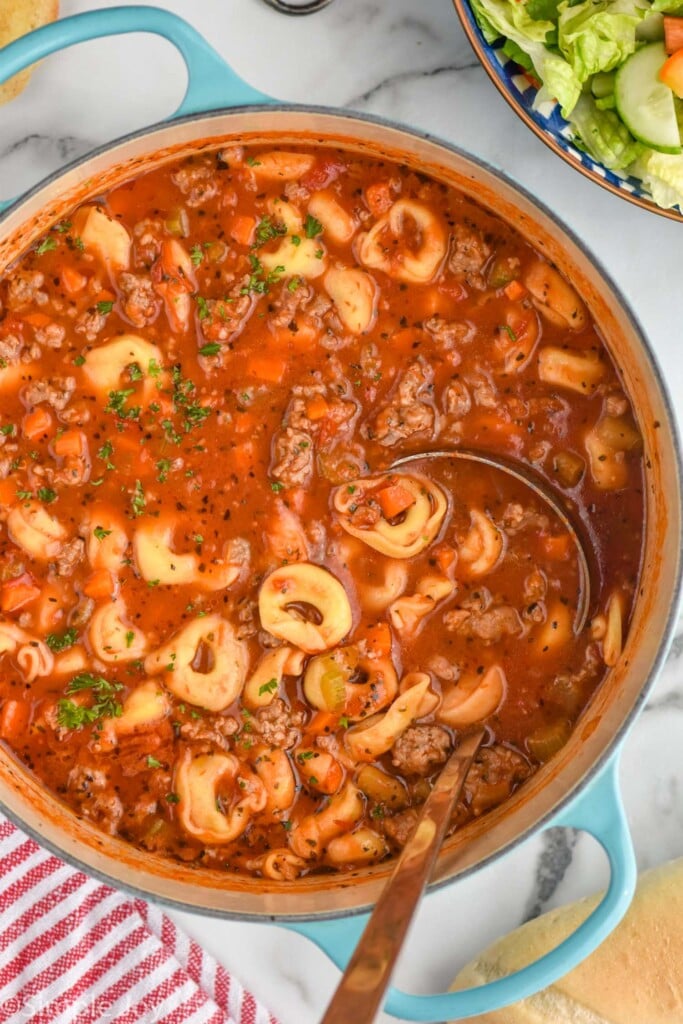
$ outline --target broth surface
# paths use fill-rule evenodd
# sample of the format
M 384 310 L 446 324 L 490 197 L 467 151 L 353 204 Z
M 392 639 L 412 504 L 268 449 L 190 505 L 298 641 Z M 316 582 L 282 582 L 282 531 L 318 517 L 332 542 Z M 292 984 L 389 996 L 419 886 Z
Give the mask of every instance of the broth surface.
M 282 151 L 234 146 L 150 172 L 73 211 L 2 276 L 0 288 L 0 739 L 79 815 L 147 850 L 224 869 L 289 880 L 313 870 L 342 870 L 387 858 L 404 844 L 434 778 L 463 731 L 483 720 L 489 731 L 454 817 L 454 828 L 502 803 L 565 743 L 579 715 L 619 655 L 638 578 L 643 528 L 642 441 L 616 369 L 579 295 L 516 231 L 455 191 L 405 167 L 329 148 Z M 502 472 L 464 461 L 423 459 L 392 469 L 404 455 L 462 447 L 492 451 L 531 466 L 561 496 L 591 544 L 590 620 L 575 633 L 582 583 L 571 533 L 533 492 Z

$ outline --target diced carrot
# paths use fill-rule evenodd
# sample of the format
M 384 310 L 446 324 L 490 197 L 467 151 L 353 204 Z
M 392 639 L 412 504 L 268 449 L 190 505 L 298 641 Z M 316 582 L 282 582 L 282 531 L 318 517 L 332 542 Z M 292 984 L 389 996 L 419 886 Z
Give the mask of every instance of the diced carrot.
M 385 213 L 393 204 L 394 200 L 389 182 L 377 182 L 369 186 L 365 190 L 365 198 L 368 206 L 371 212 L 374 216 L 378 217 Z
M 542 547 L 545 554 L 551 559 L 555 561 L 565 561 L 569 559 L 571 553 L 572 543 L 571 537 L 569 533 L 565 533 L 558 536 L 547 536 L 542 538 Z
M 456 556 L 456 552 L 454 548 L 447 544 L 443 544 L 434 549 L 434 556 L 441 571 L 445 574 L 453 563 Z
M 25 731 L 29 718 L 29 707 L 26 702 L 13 699 L 8 699 L 4 703 L 0 712 L 0 736 L 3 740 L 10 741 L 19 737 Z
M 672 90 L 675 95 L 679 98 L 683 98 L 683 48 L 675 51 L 665 62 L 659 71 L 659 79 Z M 683 21 L 683 17 L 679 20 Z
M 330 734 L 336 731 L 339 725 L 340 717 L 338 713 L 323 711 L 317 711 L 312 717 L 310 721 L 305 728 L 306 734 L 315 735 Z
M 23 320 L 35 328 L 43 328 L 52 322 L 51 318 L 46 314 L 38 312 L 27 314 L 22 317 Z
M 69 429 L 55 439 L 53 447 L 56 455 L 61 458 L 81 458 L 87 456 L 88 446 L 87 437 L 82 431 L 74 429 Z
M 413 494 L 405 487 L 401 484 L 397 483 L 391 483 L 374 493 L 379 504 L 383 514 L 387 519 L 391 519 L 405 511 L 414 505 L 416 500 Z
M 520 301 L 527 293 L 527 289 L 517 280 L 510 281 L 505 287 L 504 290 L 506 297 L 512 301 Z
M 280 383 L 284 375 L 287 368 L 287 360 L 283 355 L 255 353 L 250 356 L 247 362 L 246 371 L 248 375 L 270 383 Z
M 317 394 L 310 399 L 306 404 L 306 411 L 307 415 L 310 419 L 315 421 L 324 418 L 329 412 L 329 405 L 325 398 L 321 395 Z
M 234 241 L 241 245 L 248 246 L 252 244 L 254 230 L 257 222 L 254 216 L 239 215 L 233 219 L 229 232 Z
M 83 290 L 88 282 L 88 278 L 72 267 L 65 265 L 61 271 L 61 278 L 62 284 L 66 292 L 71 295 L 76 294 Z
M 0 481 L 0 506 L 9 506 L 15 503 L 17 486 L 14 478 L 10 477 Z
M 392 645 L 392 637 L 390 628 L 387 623 L 377 623 L 367 628 L 364 638 L 369 653 L 381 657 L 387 656 L 391 653 Z
M 111 598 L 114 596 L 115 588 L 113 577 L 109 570 L 105 569 L 99 569 L 94 572 L 88 577 L 83 586 L 83 591 L 85 595 L 94 599 L 100 599 Z
M 22 432 L 27 439 L 33 440 L 46 434 L 50 431 L 53 425 L 53 418 L 50 412 L 44 407 L 39 406 L 24 416 L 22 423 Z
M 17 577 L 6 581 L 2 585 L 0 596 L 0 610 L 8 613 L 18 610 L 36 599 L 40 595 L 41 591 L 29 573 L 24 573 Z
M 669 15 L 664 15 L 663 21 L 664 25 L 664 31 L 665 49 L 668 54 L 672 54 L 683 48 L 683 16 Z

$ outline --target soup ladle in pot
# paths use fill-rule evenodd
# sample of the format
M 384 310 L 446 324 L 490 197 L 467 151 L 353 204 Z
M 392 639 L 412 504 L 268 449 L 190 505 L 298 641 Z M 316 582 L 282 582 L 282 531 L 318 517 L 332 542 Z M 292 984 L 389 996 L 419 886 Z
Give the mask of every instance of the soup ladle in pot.
M 575 522 L 563 501 L 541 477 L 527 466 L 516 461 L 481 450 L 462 448 L 448 450 L 438 450 L 407 455 L 393 462 L 387 471 L 402 470 L 421 462 L 445 462 L 460 461 L 474 463 L 506 474 L 529 489 L 561 522 L 572 540 L 575 549 L 579 574 L 580 589 L 574 623 L 574 630 L 577 634 L 585 625 L 589 612 L 591 589 L 591 576 L 587 545 L 581 535 L 581 529 Z
M 463 736 L 433 785 L 413 832 L 400 855 L 390 879 L 381 894 L 360 940 L 320 1024 L 372 1024 L 390 981 L 392 971 L 418 904 L 429 879 L 455 806 L 474 758 L 486 733 L 484 727 Z
M 482 726 L 463 735 L 434 784 L 410 838 L 401 853 L 391 876 L 380 896 L 353 955 L 320 1024 L 372 1024 L 390 981 L 392 971 L 418 904 L 430 877 L 455 805 L 486 732 Z M 422 462 L 468 462 L 508 475 L 528 489 L 562 523 L 574 545 L 579 573 L 579 591 L 574 627 L 577 633 L 585 626 L 590 602 L 590 567 L 585 545 L 567 508 L 545 481 L 526 466 L 483 451 L 463 448 L 412 454 L 395 461 L 389 468 L 389 472 L 408 468 Z

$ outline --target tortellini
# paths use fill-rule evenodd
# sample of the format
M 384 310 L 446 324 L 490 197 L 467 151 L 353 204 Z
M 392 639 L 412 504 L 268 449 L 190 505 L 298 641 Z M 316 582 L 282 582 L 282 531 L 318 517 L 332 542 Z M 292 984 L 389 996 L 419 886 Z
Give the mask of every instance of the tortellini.
M 89 639 L 93 653 L 101 660 L 108 663 L 116 663 L 134 660 L 144 656 L 149 648 L 145 634 L 127 621 L 125 604 L 121 599 L 101 605 L 94 613 L 89 624 Z
M 202 590 L 213 591 L 223 589 L 231 585 L 239 576 L 246 561 L 246 546 L 235 541 L 228 544 L 228 551 L 224 559 L 215 563 L 207 563 L 206 559 L 194 553 L 178 554 L 172 549 L 174 525 L 167 521 L 150 519 L 136 528 L 133 544 L 138 571 L 146 581 L 162 585 L 198 585 Z
M 43 505 L 34 500 L 29 500 L 14 506 L 10 511 L 7 520 L 7 526 L 10 539 L 28 555 L 38 560 L 47 561 L 57 556 L 67 536 L 67 531 L 58 520 L 47 512 Z
M 378 287 L 372 277 L 367 273 L 357 268 L 334 267 L 327 271 L 324 280 L 325 289 L 334 303 L 336 311 L 344 327 L 354 334 L 361 334 L 370 330 L 375 324 L 377 313 Z
M 315 279 L 324 274 L 327 268 L 327 253 L 320 237 L 308 237 L 304 229 L 304 223 L 301 215 L 292 204 L 284 203 L 273 204 L 274 216 L 284 223 L 287 231 L 274 251 L 260 250 L 259 257 L 261 264 L 267 271 L 292 277 Z
M 592 394 L 605 375 L 606 368 L 600 357 L 591 351 L 581 351 L 563 347 L 545 346 L 538 351 L 538 368 L 539 376 L 542 381 L 586 395 Z
M 162 647 L 145 658 L 144 669 L 150 676 L 165 672 L 164 682 L 168 689 L 180 699 L 214 711 L 224 710 L 241 694 L 248 666 L 248 655 L 245 642 L 238 640 L 230 623 L 215 613 L 192 621 Z
M 390 606 L 389 611 L 390 620 L 395 629 L 407 635 L 416 633 L 426 617 L 431 613 L 439 602 L 444 600 L 453 594 L 455 590 L 455 584 L 446 577 L 429 575 L 422 578 L 418 583 L 414 594 L 400 597 Z
M 350 483 L 337 488 L 333 494 L 333 505 L 340 523 L 345 530 L 377 551 L 393 558 L 408 559 L 426 549 L 438 534 L 448 507 L 446 496 L 438 485 L 419 474 L 392 473 L 371 477 L 359 478 Z M 388 518 L 383 515 L 379 494 L 383 489 L 397 481 L 413 498 L 412 504 L 399 516 Z
M 178 798 L 177 812 L 181 826 L 192 837 L 206 843 L 222 844 L 233 841 L 245 831 L 253 816 L 266 808 L 268 796 L 264 783 L 249 767 L 229 753 L 204 754 L 194 757 L 187 749 L 176 770 L 175 787 Z
M 296 795 L 296 781 L 291 763 L 286 753 L 282 750 L 259 745 L 254 750 L 254 769 L 262 783 L 266 793 L 266 801 L 263 808 L 263 815 L 277 821 L 280 814 L 288 810 L 294 802 Z
M 295 854 L 306 861 L 320 856 L 334 838 L 349 831 L 363 816 L 364 806 L 362 795 L 354 783 L 348 782 L 342 790 L 331 798 L 329 802 L 321 811 L 303 817 L 296 828 L 290 833 L 289 844 Z
M 344 741 L 348 751 L 356 761 L 373 761 L 389 750 L 400 736 L 405 732 L 415 719 L 423 714 L 422 705 L 430 686 L 430 677 L 421 673 L 420 681 L 395 698 L 388 710 L 347 730 Z
M 53 671 L 54 663 L 54 655 L 43 641 L 35 638 L 29 633 L 12 622 L 0 620 L 0 658 L 6 653 L 14 656 L 25 681 L 29 683 L 33 682 L 36 678 L 49 675 Z
M 269 705 L 278 694 L 284 675 L 299 675 L 303 669 L 304 653 L 288 646 L 281 646 L 264 654 L 244 687 L 243 700 L 250 709 Z
M 142 396 L 144 401 L 149 403 L 157 393 L 157 383 L 159 379 L 147 374 L 150 365 L 160 367 L 163 363 L 162 351 L 155 345 L 136 334 L 126 334 L 100 345 L 89 352 L 82 368 L 85 375 L 92 386 L 105 394 L 120 389 L 122 378 L 128 367 L 135 364 L 143 374 Z
M 363 864 L 372 863 L 382 860 L 388 853 L 388 845 L 384 837 L 374 830 L 367 827 L 360 827 L 353 832 L 334 837 L 327 846 L 326 857 L 327 862 L 336 866 L 342 866 L 346 864 Z
M 297 180 L 305 174 L 313 167 L 314 159 L 312 155 L 303 153 L 282 151 L 259 153 L 258 159 L 251 162 L 249 166 L 255 177 L 260 180 L 271 182 L 284 182 L 291 179 Z
M 574 289 L 561 275 L 556 269 L 544 261 L 536 260 L 525 272 L 523 282 L 530 293 L 534 304 L 541 314 L 552 323 L 561 328 L 569 328 L 576 331 L 582 330 L 588 322 L 585 306 Z
M 144 731 L 157 724 L 167 717 L 171 709 L 170 701 L 162 688 L 157 681 L 147 680 L 136 687 L 128 696 L 123 705 L 122 712 L 119 717 L 107 720 L 107 726 L 117 736 L 128 735 Z
M 358 237 L 357 254 L 359 261 L 368 267 L 384 271 L 389 276 L 408 283 L 427 283 L 434 279 L 445 258 L 447 250 L 447 236 L 442 223 L 429 207 L 412 199 L 403 198 L 396 201 L 385 215 L 376 222 L 370 231 Z M 387 246 L 384 240 L 385 232 L 399 239 L 404 235 L 406 219 L 412 220 L 419 236 L 418 249 L 414 252 L 406 247 L 399 255 L 395 254 L 392 246 Z
M 458 560 L 460 564 L 465 566 L 469 575 L 474 576 L 482 576 L 492 571 L 499 562 L 504 553 L 505 545 L 504 535 L 486 514 L 473 508 L 470 512 L 471 524 L 470 529 L 458 549 Z
M 86 554 L 89 563 L 93 569 L 107 569 L 115 573 L 120 569 L 129 541 L 123 518 L 102 504 L 91 509 L 85 525 L 84 534 L 86 545 Z
M 299 562 L 276 570 L 265 579 L 259 593 L 259 612 L 263 628 L 277 637 L 309 653 L 316 653 L 336 646 L 352 628 L 352 615 L 350 602 L 342 584 L 327 570 L 307 562 Z M 310 620 L 304 616 L 310 608 L 313 616 Z
M 357 645 L 350 645 L 313 658 L 307 666 L 303 681 L 304 694 L 309 704 L 318 709 L 340 713 L 352 721 L 360 720 L 388 706 L 398 693 L 398 681 L 395 669 L 390 657 L 371 657 L 362 655 Z
M 329 190 L 316 192 L 311 196 L 308 206 L 308 212 L 323 225 L 326 236 L 330 237 L 335 243 L 342 245 L 351 240 L 358 226 L 355 217 L 343 207 Z
M 100 208 L 92 206 L 83 208 L 79 212 L 73 231 L 80 239 L 86 251 L 94 253 L 114 272 L 127 269 L 130 262 L 131 239 L 124 225 L 107 214 Z
M 640 434 L 633 424 L 625 417 L 603 416 L 587 434 L 585 440 L 586 449 L 588 453 L 591 475 L 596 485 L 602 490 L 616 490 L 625 487 L 628 482 L 629 474 L 627 457 L 629 452 L 636 452 L 643 446 Z
M 438 719 L 453 728 L 459 729 L 484 720 L 494 713 L 501 705 L 505 697 L 507 682 L 503 669 L 497 665 L 493 665 L 481 676 L 475 675 L 461 679 L 449 690 L 445 693 L 437 714 Z

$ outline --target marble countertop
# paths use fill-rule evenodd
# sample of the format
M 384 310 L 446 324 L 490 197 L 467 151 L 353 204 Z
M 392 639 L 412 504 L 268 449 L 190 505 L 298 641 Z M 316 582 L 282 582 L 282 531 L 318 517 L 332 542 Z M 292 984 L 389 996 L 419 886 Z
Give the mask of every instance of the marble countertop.
M 679 413 L 683 419 L 683 360 L 680 355 L 683 296 L 681 284 L 682 227 L 634 207 L 598 188 L 558 160 L 511 112 L 475 60 L 448 0 L 335 0 L 327 9 L 309 18 L 284 18 L 257 0 L 166 0 L 164 6 L 190 19 L 242 76 L 263 91 L 287 101 L 342 106 L 388 117 L 440 136 L 492 162 L 556 210 L 610 271 L 637 312 L 661 364 Z M 20 98 L 0 111 L 0 197 L 13 196 L 65 162 L 118 135 L 164 117 L 181 101 L 184 83 L 183 65 L 171 46 L 155 38 L 139 36 L 93 42 L 48 59 Z M 419 993 L 446 987 L 460 966 L 499 933 L 548 908 L 598 888 L 606 880 L 605 858 L 587 835 L 555 831 L 525 843 L 505 859 L 426 899 L 396 974 L 401 987 Z M 641 869 L 683 854 L 683 665 L 682 630 L 651 698 L 625 744 L 620 768 L 623 791 Z M 286 1024 L 314 1024 L 338 980 L 338 971 L 311 943 L 274 925 L 236 923 L 177 913 L 172 915 L 244 982 Z M 61 0 L 63 15 L 114 5 L 106 0 Z

